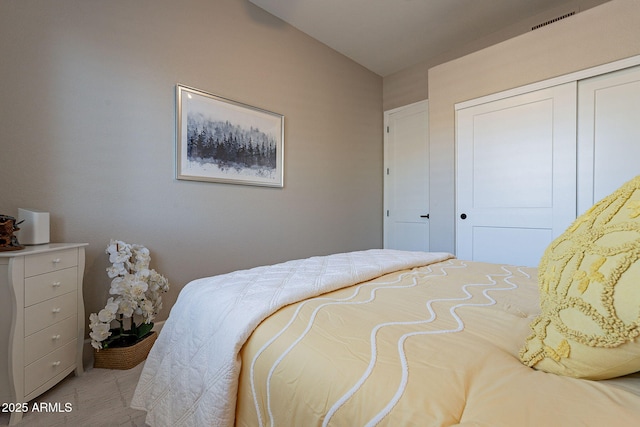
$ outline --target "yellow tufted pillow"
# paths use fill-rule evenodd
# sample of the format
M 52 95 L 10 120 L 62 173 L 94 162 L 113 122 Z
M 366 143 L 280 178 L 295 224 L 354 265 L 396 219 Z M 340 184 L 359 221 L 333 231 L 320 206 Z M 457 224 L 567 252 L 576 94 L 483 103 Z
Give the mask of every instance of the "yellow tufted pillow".
M 640 371 L 640 240 L 640 176 L 637 176 L 583 214 L 559 237 L 546 250 L 538 267 L 541 313 L 531 324 L 532 332 L 520 353 L 522 363 L 540 370 L 578 378 L 605 379 Z

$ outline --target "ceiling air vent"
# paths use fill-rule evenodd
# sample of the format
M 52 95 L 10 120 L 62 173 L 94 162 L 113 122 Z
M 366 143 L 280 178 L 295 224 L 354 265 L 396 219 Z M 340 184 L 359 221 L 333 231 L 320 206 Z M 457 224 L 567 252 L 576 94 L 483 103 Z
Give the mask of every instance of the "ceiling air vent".
M 568 13 L 550 20 L 544 22 L 539 24 L 532 27 L 531 30 L 535 30 L 542 27 L 549 25 L 563 19 L 567 18 L 576 14 L 576 13 L 577 12 L 573 11 Z

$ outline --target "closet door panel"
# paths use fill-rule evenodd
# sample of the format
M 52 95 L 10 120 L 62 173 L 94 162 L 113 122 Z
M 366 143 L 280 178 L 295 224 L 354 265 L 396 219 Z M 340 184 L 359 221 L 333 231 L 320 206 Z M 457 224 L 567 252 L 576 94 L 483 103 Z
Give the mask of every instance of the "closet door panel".
M 640 67 L 637 66 L 580 81 L 578 88 L 578 112 L 579 116 L 578 139 L 578 212 L 582 213 L 595 203 L 615 190 L 622 184 L 640 173 Z
M 515 208 L 552 207 L 553 159 L 552 99 L 543 99 L 530 103 L 487 112 L 474 117 L 472 169 L 474 208 Z
M 536 266 L 547 245 L 568 226 L 575 217 L 576 153 L 576 86 L 574 82 L 473 106 L 457 111 L 456 254 L 459 258 L 479 261 Z

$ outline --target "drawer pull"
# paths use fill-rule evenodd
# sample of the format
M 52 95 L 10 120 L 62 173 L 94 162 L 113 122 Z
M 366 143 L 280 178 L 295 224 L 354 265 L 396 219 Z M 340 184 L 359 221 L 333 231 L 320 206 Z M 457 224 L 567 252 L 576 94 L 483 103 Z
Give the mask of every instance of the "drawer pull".
M 52 308 L 52 313 L 59 313 L 61 310 L 61 308 L 54 308 L 53 310 Z
M 60 361 L 56 361 L 52 363 L 52 366 L 55 367 L 59 366 L 61 363 Z
M 52 283 L 52 287 L 56 288 L 61 286 L 61 282 L 60 281 L 56 281 Z
M 61 336 L 60 334 L 56 334 L 58 335 L 53 335 L 52 338 L 53 341 L 58 340 L 62 337 Z
M 60 258 L 56 258 L 52 260 L 53 265 L 54 264 L 57 264 L 61 262 L 61 259 Z

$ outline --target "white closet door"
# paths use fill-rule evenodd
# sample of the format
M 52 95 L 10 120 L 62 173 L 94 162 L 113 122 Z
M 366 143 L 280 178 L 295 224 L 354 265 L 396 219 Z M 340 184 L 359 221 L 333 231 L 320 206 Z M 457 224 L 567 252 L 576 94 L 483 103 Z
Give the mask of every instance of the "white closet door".
M 385 136 L 385 142 L 384 247 L 391 249 L 429 251 L 429 225 L 428 221 L 429 201 L 428 114 L 428 101 L 423 101 L 385 113 L 387 132 Z
M 546 246 L 557 236 L 562 233 L 576 216 L 576 83 L 573 82 L 462 109 L 457 112 L 456 255 L 461 259 L 532 266 L 536 266 Z
M 615 190 L 625 182 L 640 174 L 640 67 L 638 66 L 579 81 L 578 88 L 578 112 L 579 116 L 578 139 L 578 213 L 582 213 L 595 203 Z

